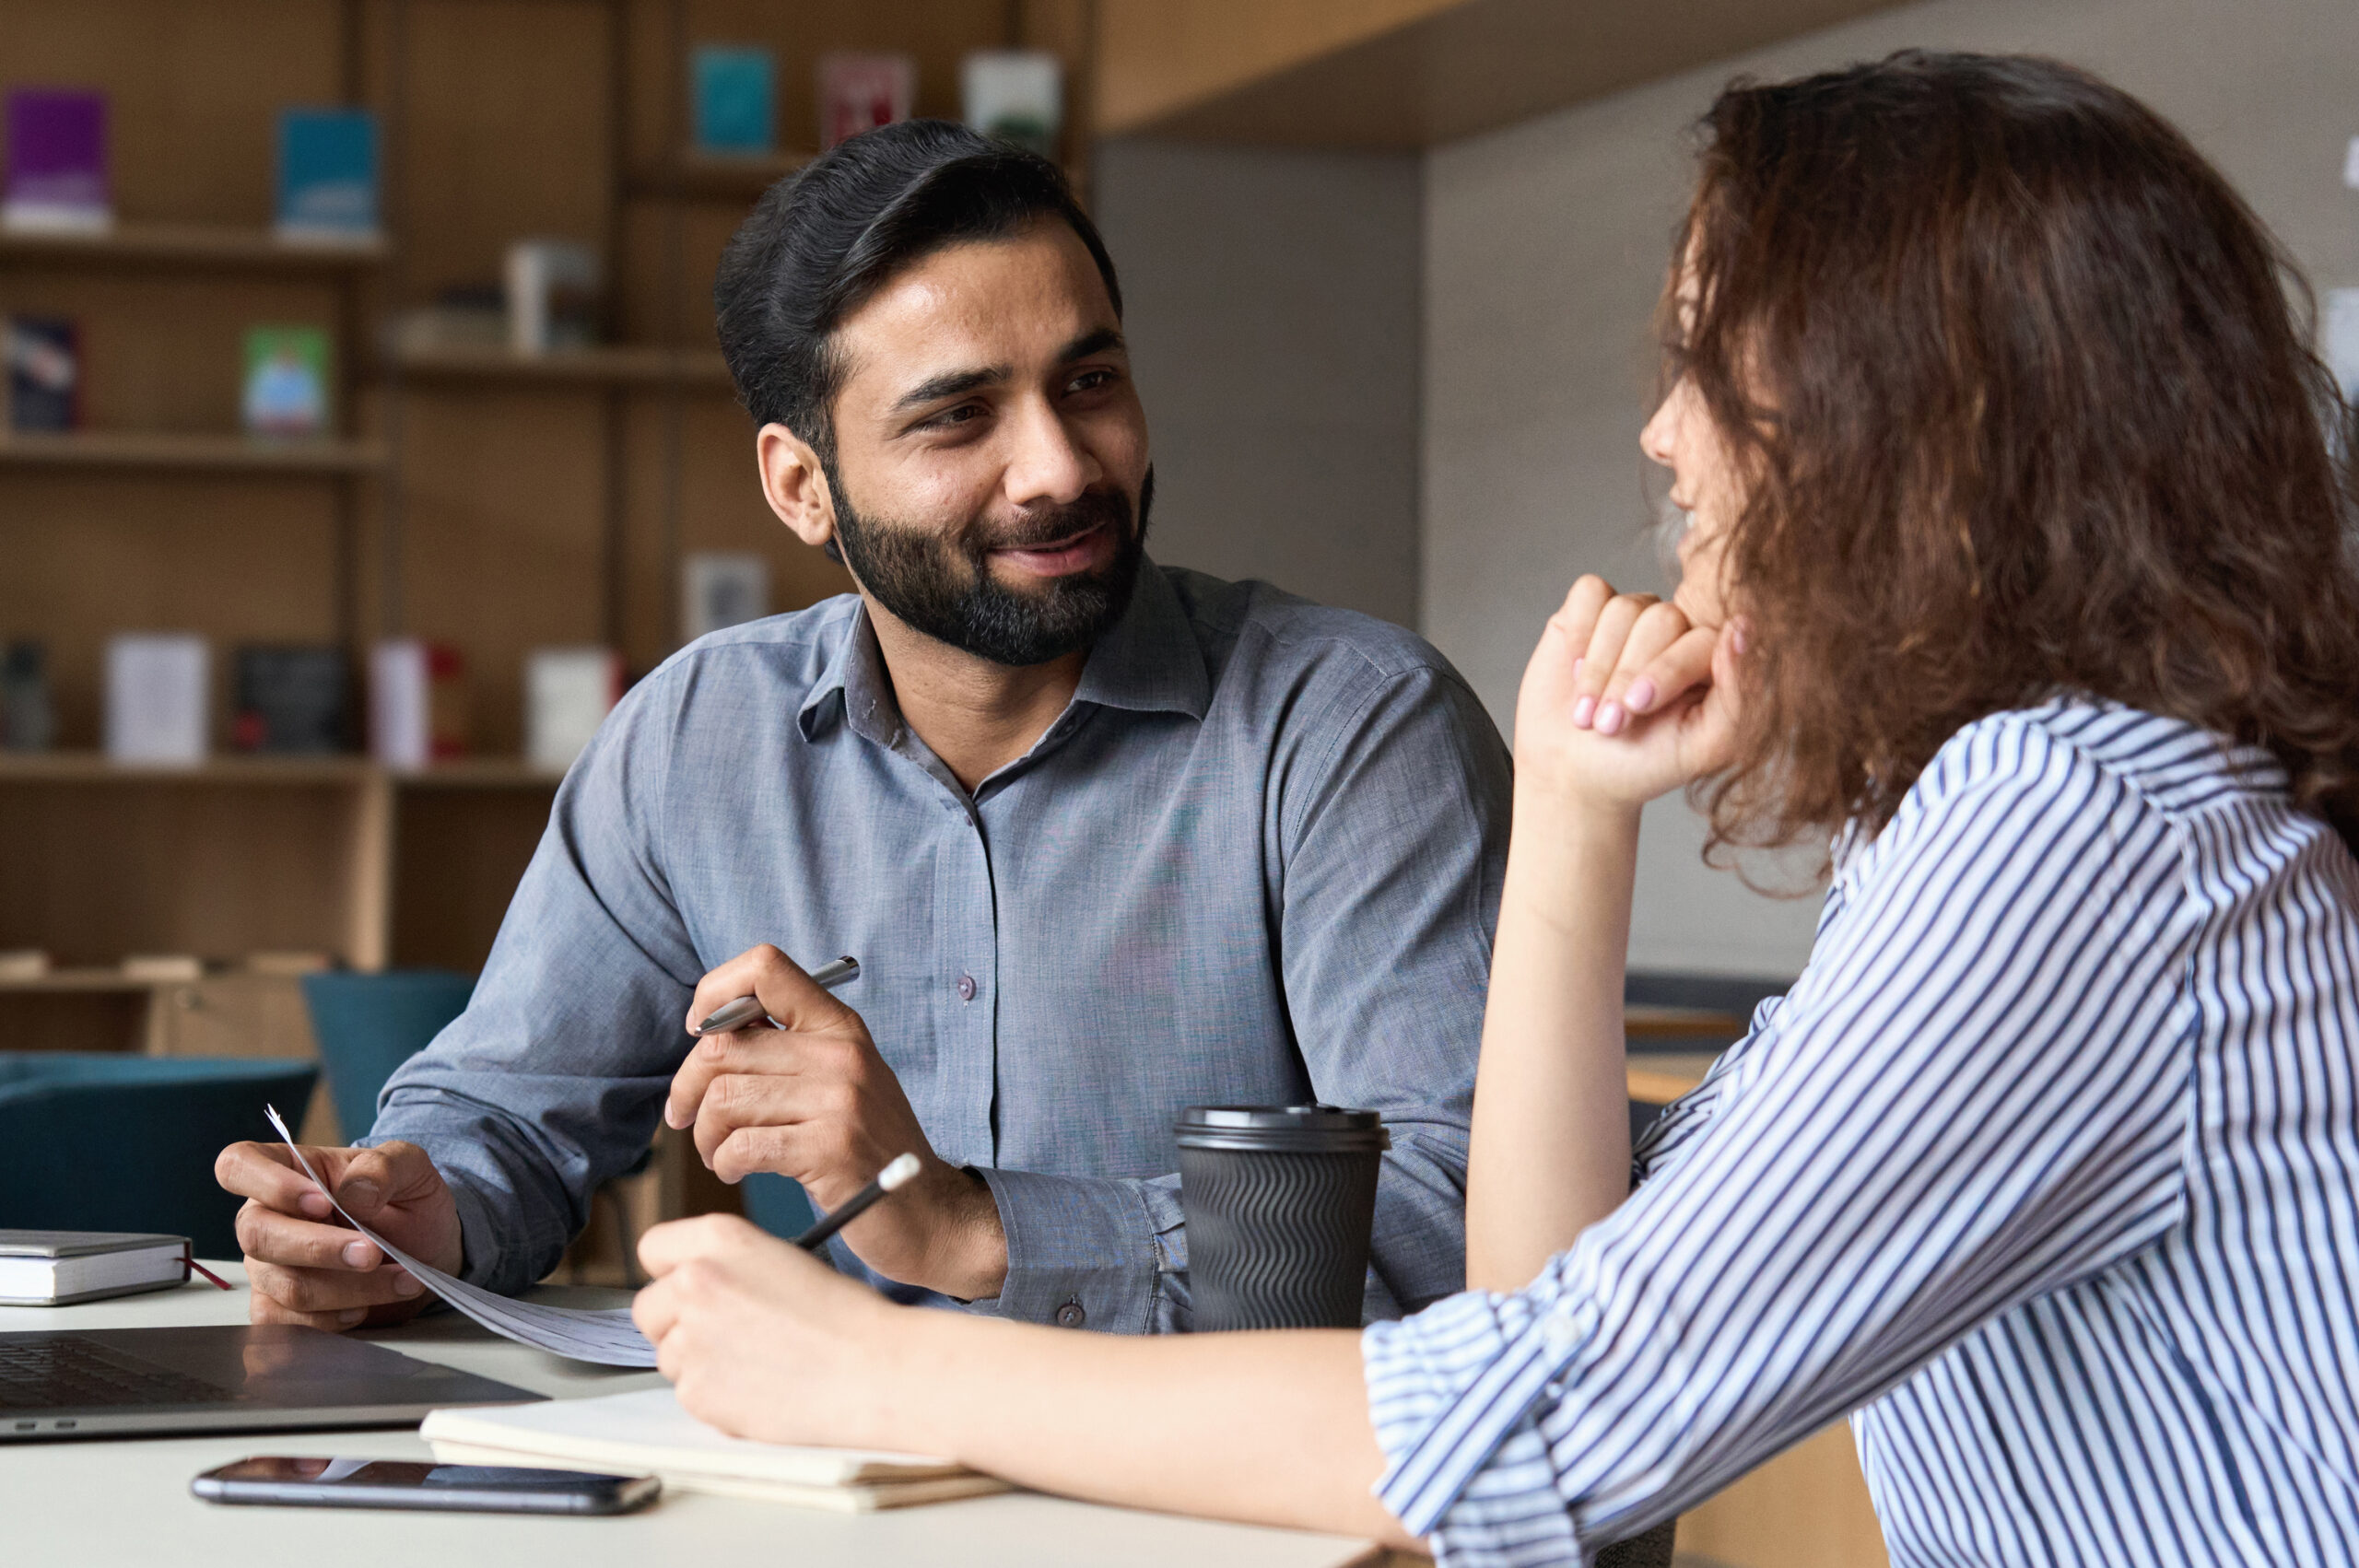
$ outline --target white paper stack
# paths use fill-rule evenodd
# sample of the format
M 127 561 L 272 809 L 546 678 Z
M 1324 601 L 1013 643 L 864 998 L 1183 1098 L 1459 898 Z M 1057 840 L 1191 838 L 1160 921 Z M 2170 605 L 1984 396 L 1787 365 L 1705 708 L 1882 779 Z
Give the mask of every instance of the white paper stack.
M 115 761 L 152 764 L 191 764 L 202 761 L 208 751 L 210 670 L 209 647 L 203 638 L 192 635 L 125 634 L 110 638 L 107 653 L 106 750 Z
M 1007 1484 L 945 1459 L 878 1451 L 770 1445 L 732 1437 L 687 1415 L 667 1387 L 587 1398 L 553 1400 L 525 1405 L 436 1410 L 420 1429 L 442 1463 L 578 1469 L 661 1477 L 667 1489 L 710 1492 L 847 1512 L 865 1512 L 1009 1491 Z

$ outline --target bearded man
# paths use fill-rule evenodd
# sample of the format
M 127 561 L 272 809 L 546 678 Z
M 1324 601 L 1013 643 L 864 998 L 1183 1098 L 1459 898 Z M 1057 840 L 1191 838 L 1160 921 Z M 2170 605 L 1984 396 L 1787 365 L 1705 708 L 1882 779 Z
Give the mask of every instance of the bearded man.
M 725 1181 L 775 1172 L 832 1209 L 906 1150 L 922 1174 L 839 1235 L 832 1258 L 904 1298 L 1105 1331 L 1148 1332 L 1187 1326 L 1186 1247 L 1170 1128 L 1186 1105 L 1332 1102 L 1380 1111 L 1392 1134 L 1379 1188 L 1366 1313 L 1392 1317 L 1461 1288 L 1467 1124 L 1508 818 L 1506 750 L 1461 678 L 1417 637 L 1367 617 L 1155 564 L 1144 553 L 1154 479 L 1111 260 L 1053 165 L 956 126 L 919 121 L 853 138 L 769 193 L 727 249 L 716 286 L 720 341 L 754 422 L 762 492 L 787 528 L 845 563 L 859 592 L 698 639 L 632 689 L 569 774 L 467 1011 L 388 1084 L 368 1139 L 318 1154 L 346 1209 L 419 1258 L 502 1292 L 540 1279 L 585 1222 L 590 1193 L 640 1157 L 663 1115 Z M 222 1154 L 261 1319 L 342 1328 L 416 1311 L 419 1283 L 343 1227 L 276 1149 L 241 1143 Z M 698 1043 L 687 1025 L 745 996 L 768 1018 Z M 799 965 L 852 954 L 859 976 L 831 995 Z

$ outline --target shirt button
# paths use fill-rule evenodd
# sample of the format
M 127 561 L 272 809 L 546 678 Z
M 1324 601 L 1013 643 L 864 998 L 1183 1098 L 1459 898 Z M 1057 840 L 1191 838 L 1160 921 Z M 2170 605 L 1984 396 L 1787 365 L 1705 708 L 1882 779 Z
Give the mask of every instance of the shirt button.
M 957 983 L 957 991 L 963 1001 L 972 1001 L 977 994 L 977 981 L 969 975 L 962 975 Z
M 1545 1343 L 1559 1350 L 1570 1348 L 1579 1338 L 1579 1329 L 1568 1314 L 1558 1311 L 1548 1314 L 1542 1322 L 1541 1334 Z
M 1081 1328 L 1086 1324 L 1086 1310 L 1077 1299 L 1070 1299 L 1056 1310 L 1054 1320 L 1058 1326 L 1069 1328 Z

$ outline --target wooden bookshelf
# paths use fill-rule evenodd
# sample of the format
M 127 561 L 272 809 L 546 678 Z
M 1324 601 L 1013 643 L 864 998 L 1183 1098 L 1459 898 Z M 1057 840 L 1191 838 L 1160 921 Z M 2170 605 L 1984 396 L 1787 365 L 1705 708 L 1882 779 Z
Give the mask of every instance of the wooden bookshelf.
M 272 439 L 224 433 L 115 430 L 81 430 L 58 433 L 0 432 L 0 466 L 264 475 L 356 475 L 386 469 L 392 455 L 386 443 L 373 439 L 319 438 Z
M 393 357 L 389 368 L 406 379 L 420 381 L 481 381 L 678 388 L 725 392 L 733 386 L 725 363 L 718 351 L 661 348 L 638 345 L 600 345 L 531 355 L 492 348 L 408 351 Z
M 99 269 L 189 268 L 304 275 L 338 273 L 381 266 L 390 259 L 391 249 L 381 238 L 346 241 L 288 241 L 266 230 L 216 224 L 153 222 L 119 224 L 102 234 L 53 233 L 0 228 L 0 264 Z

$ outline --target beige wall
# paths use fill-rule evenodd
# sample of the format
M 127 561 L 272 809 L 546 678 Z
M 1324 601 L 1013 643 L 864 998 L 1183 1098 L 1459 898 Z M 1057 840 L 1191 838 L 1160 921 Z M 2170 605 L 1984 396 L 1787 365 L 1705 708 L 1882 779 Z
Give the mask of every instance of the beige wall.
M 1125 328 L 1149 422 L 1157 488 L 1150 548 L 1158 559 L 1233 579 L 1262 578 L 1297 593 L 1413 626 L 1418 610 L 1418 518 L 1421 160 L 1411 156 L 1219 147 L 1118 138 L 1100 145 L 1094 166 L 1094 208 L 1125 288 Z
M 2044 53 L 2092 66 L 2176 120 L 2228 173 L 2323 287 L 2359 282 L 2359 196 L 2339 183 L 2345 143 L 2359 131 L 2359 4 L 2352 0 L 1946 0 L 1907 7 L 1433 152 L 1426 157 L 1422 628 L 1466 673 L 1507 728 L 1518 675 L 1537 628 L 1574 575 L 1595 568 L 1632 583 L 1655 580 L 1636 442 L 1650 378 L 1646 326 L 1687 181 L 1684 132 L 1727 77 L 1740 71 L 1777 76 L 1865 59 L 1909 45 Z M 1636 965 L 1791 973 L 1806 955 L 1815 901 L 1768 901 L 1698 864 L 1696 820 L 1675 801 L 1650 813 L 1631 948 Z

